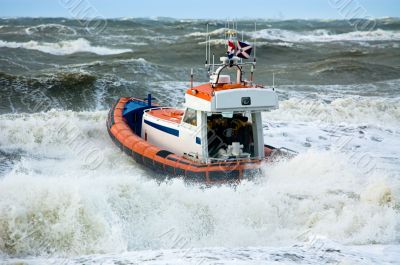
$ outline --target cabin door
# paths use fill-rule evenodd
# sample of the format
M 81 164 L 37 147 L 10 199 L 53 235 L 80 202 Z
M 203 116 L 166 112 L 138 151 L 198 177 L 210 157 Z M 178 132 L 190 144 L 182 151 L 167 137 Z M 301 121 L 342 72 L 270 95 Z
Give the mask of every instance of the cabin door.
M 202 145 L 201 141 L 202 137 L 201 126 L 201 117 L 198 117 L 199 113 L 193 109 L 187 108 L 181 124 L 180 131 L 180 143 L 183 150 L 183 153 L 187 155 L 196 159 L 201 159 L 203 156 Z

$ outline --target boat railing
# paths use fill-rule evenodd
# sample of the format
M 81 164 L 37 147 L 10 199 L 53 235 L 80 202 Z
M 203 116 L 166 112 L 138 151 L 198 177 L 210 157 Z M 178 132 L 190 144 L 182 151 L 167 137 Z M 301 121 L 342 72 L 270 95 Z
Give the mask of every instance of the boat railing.
M 153 107 L 155 108 L 151 108 L 144 110 L 144 113 L 151 112 L 149 111 L 156 110 L 160 110 L 171 109 L 175 109 L 171 107 Z M 177 125 L 179 126 L 180 124 L 169 120 L 163 119 L 157 117 L 152 115 L 152 117 L 158 121 L 163 121 L 176 126 Z

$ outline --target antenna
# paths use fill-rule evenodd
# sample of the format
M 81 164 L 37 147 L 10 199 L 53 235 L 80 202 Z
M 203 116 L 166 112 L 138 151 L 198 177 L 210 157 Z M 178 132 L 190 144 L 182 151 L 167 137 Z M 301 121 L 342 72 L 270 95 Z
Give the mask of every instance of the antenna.
M 236 36 L 237 39 L 236 28 L 236 23 L 234 19 L 233 18 L 233 22 L 232 35 L 232 39 L 234 40 Z
M 191 76 L 190 85 L 192 89 L 193 87 L 193 76 L 194 76 L 193 72 L 193 68 L 191 68 Z
M 250 78 L 251 84 L 253 84 L 254 74 L 254 66 L 252 63 L 251 68 Z
M 254 30 L 255 28 L 254 35 L 254 63 L 256 60 L 256 52 L 257 36 L 257 24 L 255 21 L 255 25 Z
M 207 22 L 207 31 L 205 44 L 206 48 L 206 63 L 205 63 L 207 66 L 208 62 L 208 45 L 207 47 L 208 43 L 209 29 L 209 25 Z
M 208 53 L 208 61 L 211 62 L 211 38 L 212 37 L 208 36 L 208 50 L 209 48 Z
M 226 19 L 224 26 L 224 38 L 226 44 L 227 38 L 226 30 L 227 26 L 227 21 Z
M 238 41 L 238 23 L 236 20 L 236 32 L 235 30 L 236 34 L 236 38 Z
M 213 60 L 212 64 L 213 64 L 212 72 L 214 73 L 215 65 L 215 55 L 213 52 Z
M 244 32 L 242 29 L 242 36 L 241 41 L 245 42 L 244 41 Z M 241 63 L 243 63 L 243 59 L 241 57 Z
M 275 75 L 273 71 L 273 90 L 275 90 Z

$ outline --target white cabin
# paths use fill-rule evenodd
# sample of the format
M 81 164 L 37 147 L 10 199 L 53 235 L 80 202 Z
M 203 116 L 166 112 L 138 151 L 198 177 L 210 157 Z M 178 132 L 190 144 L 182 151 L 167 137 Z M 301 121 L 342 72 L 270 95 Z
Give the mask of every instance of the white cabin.
M 174 153 L 190 159 L 207 163 L 215 161 L 237 160 L 251 158 L 264 159 L 264 144 L 261 112 L 278 108 L 278 98 L 273 88 L 267 88 L 256 85 L 252 81 L 255 62 L 249 63 L 239 63 L 239 58 L 228 59 L 227 57 L 221 57 L 221 64 L 215 65 L 219 68 L 210 74 L 210 82 L 196 87 L 192 87 L 187 90 L 185 96 L 185 109 L 181 110 L 172 108 L 153 108 L 145 111 L 143 117 L 141 135 L 149 143 Z M 243 69 L 246 65 L 251 67 L 251 81 L 243 80 Z M 231 76 L 221 73 L 232 69 L 236 70 L 236 77 L 233 83 Z

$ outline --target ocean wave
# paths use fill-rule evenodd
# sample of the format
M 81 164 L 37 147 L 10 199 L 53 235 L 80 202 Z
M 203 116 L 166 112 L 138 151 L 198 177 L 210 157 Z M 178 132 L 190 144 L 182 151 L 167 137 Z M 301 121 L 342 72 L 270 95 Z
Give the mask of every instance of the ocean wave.
M 228 186 L 215 186 L 207 188 L 187 185 L 180 179 L 159 184 L 151 179 L 152 173 L 145 171 L 117 149 L 107 135 L 104 123 L 107 115 L 105 111 L 95 112 L 49 111 L 45 113 L 0 115 L 0 145 L 2 149 L 21 150 L 26 153 L 0 181 L 0 252 L 11 255 L 42 255 L 51 253 L 77 255 L 96 253 L 123 252 L 132 250 L 173 248 L 171 241 L 177 237 L 190 240 L 190 247 L 221 247 L 266 246 L 297 241 L 305 234 L 325 236 L 344 244 L 392 243 L 399 239 L 400 214 L 397 207 L 399 191 L 383 171 L 368 176 L 357 171 L 342 155 L 334 152 L 310 152 L 302 154 L 291 160 L 268 165 L 266 176 L 254 182 L 243 182 L 235 188 Z M 91 169 L 82 155 L 93 147 L 104 159 L 95 169 Z
M 96 103 L 94 97 L 97 93 L 96 87 L 97 81 L 97 77 L 90 73 L 80 70 L 76 71 L 66 71 L 49 74 L 43 74 L 39 76 L 29 77 L 11 75 L 0 72 L 0 88 L 1 92 L 0 103 L 0 113 L 19 112 L 35 112 L 46 111 L 53 108 L 76 109 L 84 109 L 92 107 Z
M 367 56 L 367 53 L 353 52 L 344 52 L 336 54 L 332 58 L 310 64 L 310 74 L 322 77 L 335 78 L 337 83 L 353 81 L 355 83 L 364 81 L 365 80 L 378 81 L 385 80 L 398 79 L 399 75 L 399 72 L 397 68 L 392 66 L 376 64 L 373 62 L 366 62 L 354 60 L 355 57 Z
M 256 38 L 270 40 L 279 40 L 287 42 L 318 42 L 347 41 L 396 41 L 400 40 L 400 31 L 388 31 L 379 29 L 372 31 L 357 31 L 339 34 L 335 34 L 330 31 L 326 30 L 316 30 L 312 31 L 298 32 L 280 29 L 264 29 L 253 33 L 248 33 L 252 38 Z
M 140 39 L 142 40 L 146 38 L 143 37 L 141 37 L 130 35 L 122 34 L 120 35 L 100 35 L 99 37 L 104 41 L 108 42 L 110 41 L 114 43 L 122 43 L 126 45 L 143 46 L 145 46 L 149 44 L 147 42 L 139 41 L 136 40 Z
M 317 122 L 338 123 L 343 123 L 360 124 L 387 127 L 397 127 L 400 122 L 400 98 L 386 98 L 364 97 L 353 97 L 338 98 L 328 102 L 321 100 L 310 99 L 306 97 L 302 98 L 294 97 L 280 102 L 279 109 L 265 114 L 265 118 L 275 120 Z
M 95 82 L 96 78 L 93 74 L 81 71 L 79 72 L 61 72 L 49 74 L 31 78 L 19 76 L 10 75 L 2 72 L 0 72 L 0 78 L 1 82 L 0 84 L 5 87 L 1 91 L 8 91 L 8 87 L 12 86 L 13 82 L 21 84 L 25 83 L 33 88 L 40 84 L 54 88 L 58 83 L 62 87 L 67 89 L 72 88 L 83 87 L 87 85 L 91 85 Z
M 9 42 L 0 40 L 0 47 L 13 48 L 20 48 L 32 50 L 37 50 L 46 53 L 56 55 L 70 55 L 75 53 L 84 52 L 94 53 L 100 55 L 112 55 L 125 53 L 133 51 L 130 49 L 114 49 L 106 47 L 96 46 L 92 46 L 90 42 L 84 38 L 80 38 L 76 40 L 66 41 L 61 41 L 56 43 L 40 42 L 35 41 L 23 42 Z
M 81 128 L 82 134 L 82 143 L 89 140 L 89 138 L 102 137 L 106 137 L 106 132 L 100 123 L 96 124 L 100 120 L 106 119 L 107 115 L 106 111 L 84 112 L 62 111 L 53 109 L 49 111 L 30 114 L 25 113 L 17 114 L 6 114 L 0 115 L 0 128 L 3 133 L 0 137 L 0 141 L 2 148 L 11 149 L 23 150 L 29 153 L 37 151 L 41 153 L 38 149 L 45 147 L 49 151 L 48 155 L 53 155 L 58 152 L 55 148 L 60 144 L 66 144 L 67 139 L 74 135 L 77 131 L 59 131 L 63 127 L 65 123 Z M 21 129 L 18 133 L 14 131 L 17 127 Z
M 276 41 L 272 42 L 262 41 L 257 41 L 256 45 L 258 46 L 256 47 L 266 47 L 270 46 L 285 47 L 290 47 L 288 48 L 294 47 L 294 44 L 289 42 Z M 214 46 L 220 46 L 227 45 L 227 40 L 225 39 L 211 39 L 208 41 L 198 42 L 199 45 L 204 45 L 207 43 L 209 43 Z
M 29 27 L 25 29 L 26 34 L 31 35 L 36 33 L 45 34 L 58 34 L 73 35 L 73 36 L 77 35 L 77 34 L 76 30 L 71 27 L 59 24 L 41 24 L 41 25 Z
M 208 33 L 208 35 L 213 36 L 223 35 L 230 29 L 226 28 L 220 28 L 222 29 L 217 29 Z M 207 36 L 207 32 L 203 31 L 205 32 L 194 32 L 184 35 L 187 37 L 205 37 Z
M 283 93 L 283 95 L 293 95 L 293 97 L 301 98 L 307 96 L 312 100 L 319 99 L 329 101 L 344 97 L 344 95 L 351 97 L 358 96 L 369 98 L 400 98 L 400 79 L 392 79 L 383 81 L 368 83 L 360 83 L 340 85 L 337 84 L 333 85 L 280 85 L 279 88 L 278 93 Z M 283 100 L 288 98 L 286 96 L 280 99 Z
M 148 65 L 152 64 L 143 58 L 132 58 L 130 59 L 123 59 L 109 60 L 105 61 L 99 60 L 94 61 L 85 63 L 74 64 L 70 64 L 64 67 L 68 69 L 73 68 L 81 69 L 79 68 L 82 68 L 96 66 L 103 66 L 128 65 L 136 64 L 143 65 L 145 64 Z

